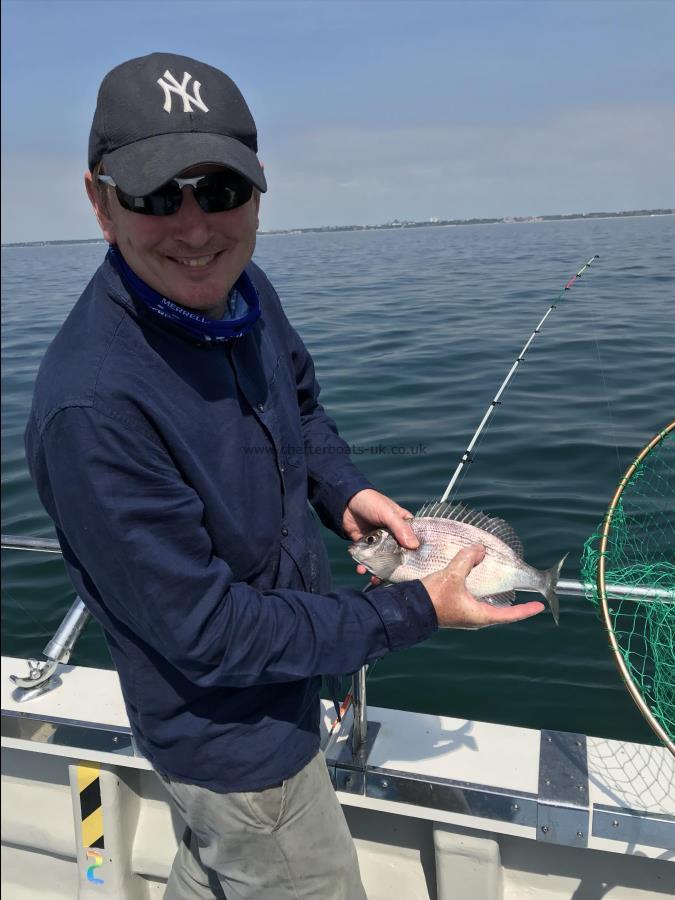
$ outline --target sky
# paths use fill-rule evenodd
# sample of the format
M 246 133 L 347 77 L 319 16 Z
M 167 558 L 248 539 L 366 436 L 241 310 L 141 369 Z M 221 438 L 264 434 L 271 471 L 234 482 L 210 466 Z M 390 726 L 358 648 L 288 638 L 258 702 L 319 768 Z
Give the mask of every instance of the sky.
M 675 0 L 467 0 L 190 0 L 4 0 L 2 7 L 2 242 L 94 238 L 99 232 L 83 188 L 88 136 L 100 81 L 109 70 L 126 59 L 157 51 L 182 53 L 223 69 L 238 83 L 255 117 L 269 189 L 261 204 L 262 230 L 414 220 L 515 216 L 675 207 Z

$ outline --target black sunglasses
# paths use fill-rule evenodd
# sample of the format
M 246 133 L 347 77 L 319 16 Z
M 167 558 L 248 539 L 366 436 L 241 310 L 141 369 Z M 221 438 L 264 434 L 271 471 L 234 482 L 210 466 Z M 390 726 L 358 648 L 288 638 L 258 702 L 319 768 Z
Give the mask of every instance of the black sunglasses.
M 116 184 L 112 177 L 107 175 L 98 175 L 98 180 L 116 189 L 117 198 L 121 206 L 130 211 L 146 215 L 163 216 L 175 214 L 180 208 L 183 197 L 183 187 L 189 186 L 193 188 L 196 201 L 205 213 L 216 213 L 232 210 L 242 206 L 252 197 L 253 185 L 243 177 L 232 171 L 210 173 L 192 178 L 175 178 L 163 185 L 155 191 L 145 196 L 133 196 L 122 191 Z

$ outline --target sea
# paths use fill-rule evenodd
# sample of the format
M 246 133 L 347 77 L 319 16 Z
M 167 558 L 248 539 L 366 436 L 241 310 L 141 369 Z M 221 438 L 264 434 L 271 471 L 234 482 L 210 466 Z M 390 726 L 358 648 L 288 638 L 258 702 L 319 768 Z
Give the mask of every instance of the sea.
M 568 280 L 593 256 L 599 257 L 559 300 L 530 347 L 454 491 L 453 499 L 507 520 L 520 535 L 529 564 L 548 568 L 568 552 L 562 578 L 578 580 L 584 544 L 600 524 L 620 477 L 640 449 L 675 416 L 675 215 L 485 225 L 441 226 L 259 236 L 255 256 L 276 287 L 288 315 L 313 355 L 325 405 L 353 450 L 353 459 L 379 489 L 412 511 L 442 493 L 497 390 L 533 330 Z M 562 597 L 559 627 L 547 611 L 522 623 L 473 631 L 441 630 L 424 643 L 383 658 L 368 673 L 368 704 L 447 716 L 647 742 L 656 740 L 623 686 L 596 609 L 584 598 Z M 5 247 L 2 256 L 2 533 L 53 538 L 53 527 L 37 497 L 27 472 L 22 438 L 37 370 L 46 348 L 106 252 L 105 243 Z M 3 549 L 2 556 L 2 655 L 37 658 L 75 597 L 59 556 Z M 81 636 L 71 661 L 82 666 L 112 666 L 101 629 L 93 620 Z M 356 574 L 343 540 L 325 532 L 336 586 L 365 587 L 365 578 Z

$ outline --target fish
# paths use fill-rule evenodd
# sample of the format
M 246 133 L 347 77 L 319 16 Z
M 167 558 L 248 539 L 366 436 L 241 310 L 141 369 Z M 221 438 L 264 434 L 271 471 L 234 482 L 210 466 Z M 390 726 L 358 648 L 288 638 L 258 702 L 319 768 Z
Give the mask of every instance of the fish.
M 457 503 L 434 501 L 426 504 L 408 521 L 420 544 L 416 550 L 410 550 L 400 546 L 389 531 L 383 528 L 374 530 L 349 546 L 348 551 L 354 560 L 382 581 L 392 583 L 423 578 L 445 567 L 461 549 L 475 543 L 484 544 L 486 556 L 469 574 L 466 580 L 466 588 L 478 599 L 496 606 L 506 606 L 515 603 L 515 590 L 538 592 L 545 597 L 556 624 L 559 624 L 559 601 L 556 591 L 559 575 L 568 553 L 549 569 L 539 570 L 525 562 L 522 542 L 512 527 L 505 521 Z

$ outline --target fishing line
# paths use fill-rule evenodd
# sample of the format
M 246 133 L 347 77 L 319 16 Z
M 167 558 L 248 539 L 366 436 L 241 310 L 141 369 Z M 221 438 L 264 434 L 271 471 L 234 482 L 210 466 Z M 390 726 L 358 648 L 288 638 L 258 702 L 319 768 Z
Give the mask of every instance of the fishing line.
M 596 253 L 562 286 L 556 298 L 539 322 L 521 350 L 487 409 L 477 429 L 471 439 L 441 498 L 441 502 L 446 501 L 464 469 L 467 464 L 473 461 L 475 455 L 474 451 L 482 441 L 481 436 L 485 431 L 496 409 L 501 403 L 501 398 L 535 338 L 540 332 L 548 317 L 562 299 L 565 294 L 594 262 L 601 257 Z M 337 717 L 333 723 L 333 728 L 341 721 L 343 713 L 350 705 L 352 698 L 349 694 L 345 699 L 344 709 L 338 709 Z M 372 674 L 374 663 L 365 667 L 368 674 Z M 371 590 L 373 586 L 371 582 L 365 587 L 364 592 Z
M 22 602 L 19 598 L 11 593 L 5 588 L 3 588 L 4 597 L 12 603 L 13 603 L 39 628 L 41 632 L 46 632 L 46 627 L 44 622 L 40 622 Z M 6 603 L 2 604 L 4 610 Z
M 25 550 L 61 555 L 62 551 L 57 541 L 53 539 L 37 538 L 15 538 L 9 535 L 2 534 L 1 539 L 2 549 Z M 4 594 L 8 599 L 16 604 L 26 616 L 32 620 L 42 631 L 46 630 L 45 623 L 38 620 L 17 596 L 10 594 L 3 583 L 3 590 Z
M 501 398 L 535 338 L 540 332 L 548 317 L 562 299 L 566 291 L 568 291 L 600 255 L 596 254 L 583 265 L 568 281 L 561 289 L 558 295 L 545 314 L 539 322 L 521 350 L 487 409 L 477 429 L 474 433 L 457 466 L 439 502 L 445 502 L 448 498 L 466 464 L 472 462 L 475 456 L 473 452 L 477 446 L 481 434 L 490 420 L 497 407 L 501 404 Z
M 595 315 L 595 328 L 593 334 L 594 341 L 598 363 L 604 389 L 604 394 L 606 401 L 609 424 L 609 429 L 613 439 L 617 463 L 617 474 L 621 472 L 621 461 L 619 451 L 616 426 L 612 412 L 612 405 L 605 369 L 603 364 L 598 336 L 599 332 L 599 317 L 597 311 L 593 310 L 592 315 Z

